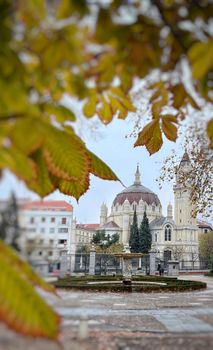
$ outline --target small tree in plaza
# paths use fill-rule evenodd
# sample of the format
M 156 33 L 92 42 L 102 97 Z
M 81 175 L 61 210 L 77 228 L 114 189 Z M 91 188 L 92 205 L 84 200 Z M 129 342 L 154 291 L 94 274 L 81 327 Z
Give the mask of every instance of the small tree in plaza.
M 144 212 L 143 220 L 142 221 L 139 230 L 139 252 L 146 253 L 148 253 L 151 248 L 152 240 L 152 238 L 149 225 L 149 221 L 147 217 L 146 212 Z
M 96 245 L 100 248 L 99 250 L 103 251 L 103 250 L 105 251 L 112 246 L 118 244 L 119 242 L 119 234 L 117 233 L 111 234 L 106 234 L 105 230 L 97 230 L 92 239 L 91 242 L 92 243 Z
M 136 209 L 134 212 L 133 221 L 130 228 L 130 236 L 129 243 L 131 250 L 131 252 L 136 252 L 136 253 L 140 251 L 139 238 L 138 222 L 137 218 Z
M 205 260 L 211 265 L 211 269 L 213 270 L 213 231 L 211 231 L 211 232 L 203 234 L 200 235 L 199 240 L 199 253 L 201 258 Z

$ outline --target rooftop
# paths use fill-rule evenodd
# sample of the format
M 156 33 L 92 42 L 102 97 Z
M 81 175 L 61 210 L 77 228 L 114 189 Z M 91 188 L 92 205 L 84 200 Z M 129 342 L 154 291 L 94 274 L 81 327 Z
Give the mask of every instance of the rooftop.
M 59 201 L 55 200 L 57 201 L 33 201 L 25 203 L 22 208 L 24 210 L 33 210 L 38 211 L 42 210 L 47 211 L 63 211 L 72 212 L 73 210 L 73 206 L 65 201 Z
M 76 227 L 78 229 L 93 230 L 94 230 L 98 229 L 100 225 L 95 223 L 96 224 L 77 224 Z

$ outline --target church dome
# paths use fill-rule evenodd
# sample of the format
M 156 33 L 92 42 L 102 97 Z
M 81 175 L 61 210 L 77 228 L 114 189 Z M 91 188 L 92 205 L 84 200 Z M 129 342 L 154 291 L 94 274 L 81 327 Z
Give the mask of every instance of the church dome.
M 128 200 L 130 204 L 134 203 L 135 201 L 138 205 L 141 199 L 142 200 L 146 203 L 146 204 L 151 205 L 153 204 L 157 206 L 161 205 L 160 201 L 157 195 L 152 191 L 141 184 L 140 177 L 139 167 L 137 165 L 137 169 L 135 175 L 135 179 L 134 184 L 129 187 L 125 189 L 121 192 L 117 194 L 113 202 L 113 207 L 117 204 L 119 205 L 123 205 L 124 201 Z

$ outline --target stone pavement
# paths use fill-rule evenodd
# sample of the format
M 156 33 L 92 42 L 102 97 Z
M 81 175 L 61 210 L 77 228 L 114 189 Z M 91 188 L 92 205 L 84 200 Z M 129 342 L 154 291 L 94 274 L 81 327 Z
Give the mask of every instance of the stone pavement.
M 213 349 L 213 278 L 201 276 L 181 276 L 182 279 L 192 279 L 207 282 L 208 289 L 201 291 L 178 293 L 153 293 L 149 294 L 135 293 L 130 294 L 124 293 L 98 293 L 69 291 L 59 290 L 60 299 L 48 298 L 55 308 L 63 317 L 61 328 L 60 341 L 64 350 L 74 350 L 78 349 L 87 350 L 111 350 L 148 349 L 177 350 L 181 349 L 194 350 L 208 350 Z M 59 350 L 59 345 L 47 341 L 26 339 L 0 328 L 0 350 L 46 350 Z M 88 336 L 84 339 L 79 340 L 79 330 L 82 326 L 88 328 Z

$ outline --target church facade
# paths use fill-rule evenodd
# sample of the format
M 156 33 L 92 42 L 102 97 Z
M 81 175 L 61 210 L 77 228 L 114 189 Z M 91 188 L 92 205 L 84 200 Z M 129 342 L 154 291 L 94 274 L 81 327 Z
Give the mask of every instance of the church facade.
M 136 210 L 138 221 L 138 225 L 140 225 L 145 211 L 149 220 L 150 227 L 152 235 L 152 250 L 156 251 L 157 256 L 161 259 L 165 261 L 173 259 L 181 261 L 182 260 L 195 263 L 198 259 L 199 229 L 196 219 L 192 215 L 193 207 L 190 200 L 190 185 L 186 186 L 182 186 L 179 174 L 190 171 L 190 161 L 187 153 L 185 153 L 178 167 L 176 177 L 176 182 L 173 188 L 174 194 L 174 216 L 173 213 L 173 205 L 169 203 L 167 209 L 167 215 L 163 217 L 161 203 L 157 195 L 152 191 L 141 184 L 139 166 L 136 171 L 134 183 L 129 187 L 117 194 L 112 204 L 111 211 L 108 216 L 108 210 L 106 205 L 102 203 L 100 217 L 100 225 L 99 229 L 104 229 L 106 233 L 110 233 L 107 229 L 110 222 L 110 227 L 114 226 L 114 232 L 118 232 L 120 236 L 120 242 L 128 245 L 130 232 L 130 228 L 133 218 L 134 210 Z

